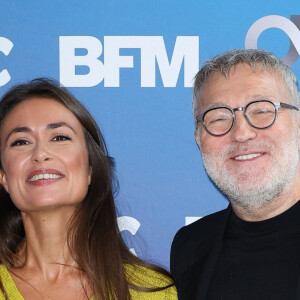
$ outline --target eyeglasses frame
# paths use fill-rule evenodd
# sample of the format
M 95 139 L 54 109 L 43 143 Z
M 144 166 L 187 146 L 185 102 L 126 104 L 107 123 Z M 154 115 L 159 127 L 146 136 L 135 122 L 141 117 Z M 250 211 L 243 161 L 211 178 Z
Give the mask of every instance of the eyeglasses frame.
M 278 113 L 278 109 L 281 107 L 285 108 L 292 109 L 299 111 L 300 110 L 296 107 L 292 105 L 286 103 L 280 102 L 275 102 L 270 100 L 264 99 L 260 100 L 257 100 L 249 102 L 246 106 L 242 107 L 231 108 L 227 106 L 220 106 L 211 108 L 207 110 L 202 114 L 197 116 L 196 119 L 196 123 L 198 127 L 199 122 L 201 122 L 204 128 L 209 134 L 213 136 L 220 137 L 226 135 L 233 127 L 235 123 L 236 117 L 235 112 L 238 111 L 242 111 L 244 112 L 244 116 L 248 124 L 252 127 L 256 129 L 263 130 L 271 127 L 275 122 L 277 118 Z M 273 121 L 270 125 L 267 126 L 262 128 L 254 126 L 250 121 L 248 118 L 247 113 L 247 108 L 252 104 L 259 102 L 268 102 L 272 104 L 275 108 L 275 117 Z M 231 127 L 224 133 L 219 135 L 209 132 L 204 121 L 204 118 L 207 113 L 213 110 L 220 109 L 220 108 L 224 108 L 229 110 L 231 112 L 233 119 Z

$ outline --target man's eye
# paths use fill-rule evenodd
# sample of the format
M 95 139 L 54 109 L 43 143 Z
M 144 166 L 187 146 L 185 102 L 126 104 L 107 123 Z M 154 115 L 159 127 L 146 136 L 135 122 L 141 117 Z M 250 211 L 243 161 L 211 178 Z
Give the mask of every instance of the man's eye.
M 71 140 L 71 138 L 69 136 L 65 135 L 58 135 L 56 136 L 51 140 L 56 141 L 64 141 Z
M 223 122 L 228 120 L 229 119 L 224 117 L 220 117 L 216 119 L 212 119 L 210 122 L 211 124 L 216 123 Z
M 251 113 L 256 114 L 263 114 L 268 112 L 267 109 L 258 109 L 260 110 L 255 110 Z
M 274 110 L 264 109 L 260 109 L 258 110 L 254 110 L 250 113 L 253 115 L 257 115 L 270 114 L 274 114 Z
M 30 144 L 29 143 L 28 141 L 23 139 L 21 139 L 14 141 L 11 145 L 11 147 L 26 145 Z
M 219 115 L 221 116 L 217 116 L 211 119 L 208 119 L 208 124 L 214 125 L 225 124 L 223 123 L 231 122 L 232 120 L 231 116 L 223 115 L 224 116 Z

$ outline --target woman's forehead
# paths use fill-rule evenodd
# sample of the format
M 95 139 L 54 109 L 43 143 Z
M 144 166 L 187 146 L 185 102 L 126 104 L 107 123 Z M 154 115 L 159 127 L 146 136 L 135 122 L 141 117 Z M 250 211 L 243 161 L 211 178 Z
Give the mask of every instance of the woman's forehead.
M 69 124 L 73 129 L 73 127 L 77 128 L 82 127 L 79 121 L 75 115 L 62 103 L 55 99 L 50 98 L 38 97 L 33 97 L 23 101 L 19 103 L 10 110 L 2 121 L 0 131 L 2 137 L 2 133 L 13 129 L 13 127 L 24 127 L 24 126 L 32 128 L 45 127 L 45 128 L 51 124 L 64 123 Z

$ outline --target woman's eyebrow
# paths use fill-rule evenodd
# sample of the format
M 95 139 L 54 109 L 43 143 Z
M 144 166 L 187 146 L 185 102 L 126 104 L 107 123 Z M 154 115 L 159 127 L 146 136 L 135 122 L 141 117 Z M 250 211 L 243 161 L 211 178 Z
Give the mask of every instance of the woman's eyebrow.
M 57 122 L 55 123 L 49 123 L 46 127 L 46 129 L 53 129 L 62 127 L 66 127 L 70 128 L 76 135 L 76 131 L 73 129 L 74 128 L 65 122 Z M 28 127 L 22 126 L 24 127 L 17 127 L 11 130 L 5 139 L 5 142 L 7 142 L 7 141 L 11 135 L 15 133 L 26 132 L 32 132 L 32 129 Z
M 50 123 L 45 127 L 48 129 L 54 129 L 62 127 L 66 127 L 70 128 L 76 135 L 76 131 L 73 129 L 74 128 L 65 122 L 57 122 L 55 123 Z
M 17 127 L 13 129 L 12 129 L 7 136 L 5 140 L 6 143 L 7 141 L 12 134 L 22 132 L 31 132 L 32 130 L 28 127 Z

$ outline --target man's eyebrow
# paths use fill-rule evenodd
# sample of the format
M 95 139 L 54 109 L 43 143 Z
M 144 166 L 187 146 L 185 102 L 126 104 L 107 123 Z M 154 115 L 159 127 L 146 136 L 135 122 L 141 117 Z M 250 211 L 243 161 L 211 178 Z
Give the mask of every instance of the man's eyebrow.
M 255 94 L 250 96 L 246 98 L 245 99 L 245 105 L 250 102 L 252 101 L 259 100 L 273 100 L 276 98 L 271 95 L 270 95 Z M 209 106 L 205 111 L 209 109 L 222 106 L 226 106 L 229 107 L 229 105 L 227 103 L 220 101 L 217 102 Z
M 211 105 L 207 108 L 203 111 L 205 111 L 212 108 L 224 106 L 228 106 L 226 103 L 222 102 L 217 102 Z
M 222 106 L 227 106 L 229 105 L 224 102 L 217 102 L 215 103 L 210 107 L 212 108 Z
M 6 143 L 7 141 L 12 134 L 22 132 L 31 132 L 32 130 L 28 127 L 18 127 L 14 128 L 14 129 L 10 131 L 5 140 Z
M 276 98 L 273 95 L 269 94 L 263 94 L 265 95 L 260 94 L 256 94 L 251 96 L 247 99 L 250 103 L 250 101 L 259 100 L 269 100 L 273 99 L 272 100 Z
M 50 123 L 45 127 L 48 129 L 54 129 L 62 127 L 66 127 L 70 128 L 76 135 L 76 132 L 73 128 L 73 127 L 68 124 L 64 122 L 58 122 L 54 123 Z

